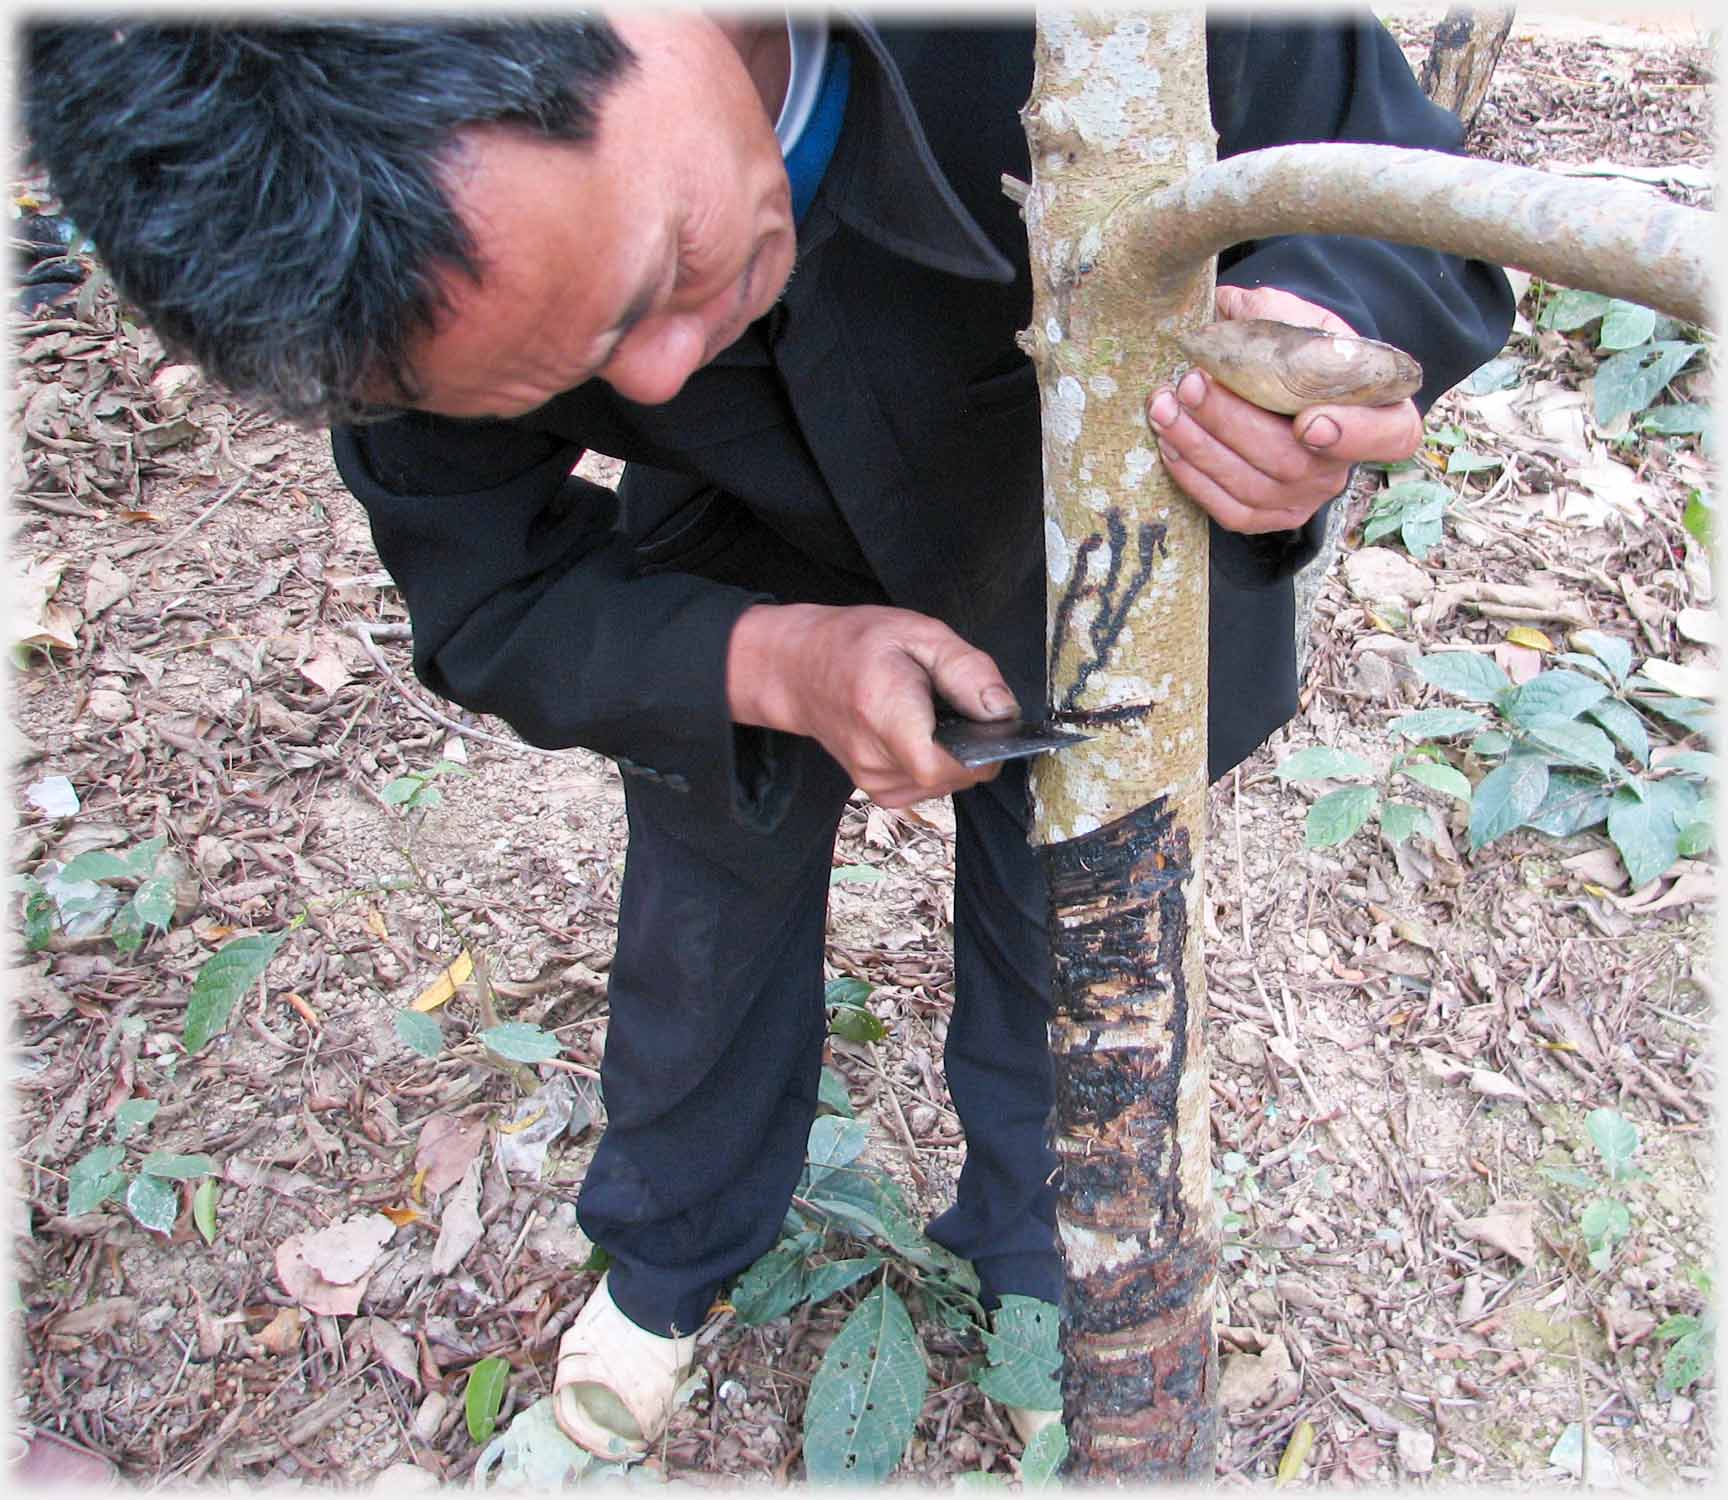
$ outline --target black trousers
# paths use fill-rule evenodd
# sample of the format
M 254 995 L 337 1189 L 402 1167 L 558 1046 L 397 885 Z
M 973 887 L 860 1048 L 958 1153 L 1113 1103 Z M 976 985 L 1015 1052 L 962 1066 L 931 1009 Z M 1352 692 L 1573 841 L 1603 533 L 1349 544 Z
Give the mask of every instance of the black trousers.
M 757 833 L 660 785 L 626 777 L 629 844 L 609 986 L 610 1018 L 602 1077 L 609 1122 L 581 1190 L 577 1214 L 585 1232 L 613 1257 L 610 1286 L 619 1307 L 636 1323 L 660 1334 L 695 1331 L 720 1287 L 774 1244 L 799 1173 L 816 1109 L 825 1026 L 823 957 L 833 842 L 851 779 L 813 740 L 788 740 L 796 791 L 783 820 L 769 833 Z M 968 1144 L 954 1205 L 929 1225 L 931 1237 L 976 1265 L 987 1299 L 1014 1292 L 1058 1301 L 1062 1285 L 1048 1131 L 1055 1090 L 1047 1040 L 1050 964 L 1043 873 L 1026 837 L 1029 807 L 1024 763 L 1014 763 L 992 781 L 955 796 L 955 1000 L 944 1049 L 947 1084 Z M 711 526 L 688 529 L 702 544 L 690 571 L 770 590 L 783 601 L 884 602 L 874 588 L 823 571 L 770 533 L 732 516 L 723 546 Z M 1041 595 L 1037 609 L 985 647 L 1001 661 L 1041 659 Z

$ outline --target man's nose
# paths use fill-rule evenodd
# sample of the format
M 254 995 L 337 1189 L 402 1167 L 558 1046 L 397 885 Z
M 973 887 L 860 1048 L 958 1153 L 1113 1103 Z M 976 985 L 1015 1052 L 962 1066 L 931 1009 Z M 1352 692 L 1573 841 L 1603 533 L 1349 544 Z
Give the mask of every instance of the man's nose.
M 706 327 L 700 318 L 692 314 L 665 314 L 646 320 L 633 329 L 602 371 L 602 378 L 626 399 L 648 405 L 662 404 L 676 396 L 691 374 L 704 363 L 706 355 Z

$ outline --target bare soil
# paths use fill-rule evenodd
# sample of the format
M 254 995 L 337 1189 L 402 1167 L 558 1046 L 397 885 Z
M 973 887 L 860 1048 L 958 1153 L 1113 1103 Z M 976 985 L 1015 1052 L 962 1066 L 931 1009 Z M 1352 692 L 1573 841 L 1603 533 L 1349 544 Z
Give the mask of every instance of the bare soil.
M 570 1208 L 595 1131 L 561 1138 L 538 1181 L 479 1157 L 479 1238 L 446 1274 L 433 1261 L 455 1194 L 422 1178 L 433 1120 L 497 1147 L 520 1090 L 469 1038 L 485 1019 L 475 978 L 436 1010 L 446 1045 L 432 1060 L 405 1046 L 394 1021 L 466 951 L 482 962 L 499 1013 L 555 1031 L 566 1076 L 585 1082 L 605 1046 L 604 981 L 625 839 L 616 769 L 588 752 L 535 753 L 500 726 L 433 703 L 408 678 L 403 611 L 319 437 L 279 427 L 166 369 L 156 342 L 103 298 L 18 320 L 12 485 L 17 639 L 44 642 L 12 672 L 14 872 L 164 834 L 181 873 L 177 921 L 130 956 L 100 938 L 10 954 L 18 1422 L 85 1444 L 136 1484 L 290 1480 L 351 1487 L 407 1463 L 452 1484 L 477 1456 L 460 1414 L 466 1372 L 490 1354 L 512 1365 L 504 1419 L 547 1393 L 558 1337 L 593 1283 Z M 1322 591 L 1301 717 L 1213 791 L 1207 921 L 1215 1155 L 1229 1221 L 1221 1319 L 1227 1422 L 1219 1483 L 1264 1485 L 1302 1422 L 1315 1434 L 1299 1484 L 1461 1483 L 1542 1488 L 1579 1482 L 1552 1454 L 1570 1423 L 1592 1434 L 1591 1479 L 1630 1489 L 1707 1480 L 1714 1471 L 1715 1384 L 1660 1393 L 1658 1323 L 1702 1306 L 1687 1272 L 1714 1263 L 1712 868 L 1694 861 L 1635 896 L 1597 833 L 1558 843 L 1520 833 L 1471 854 L 1455 810 L 1432 838 L 1305 849 L 1306 793 L 1274 775 L 1292 750 L 1321 743 L 1389 760 L 1387 722 L 1421 695 L 1406 658 L 1436 645 L 1479 646 L 1521 670 L 1515 623 L 1559 638 L 1580 622 L 1634 640 L 1640 655 L 1714 665 L 1680 626 L 1714 604 L 1709 566 L 1678 524 L 1687 493 L 1708 481 L 1695 439 L 1609 444 L 1581 409 L 1594 361 L 1583 343 L 1519 324 L 1524 384 L 1510 397 L 1449 396 L 1437 413 L 1503 466 L 1464 482 L 1448 535 L 1419 568 L 1432 591 L 1401 607 L 1342 569 Z M 878 1160 L 930 1211 L 947 1202 L 963 1153 L 939 1069 L 951 977 L 951 820 L 944 804 L 892 814 L 855 801 L 836 850 L 830 969 L 869 981 L 887 1041 L 831 1049 L 856 1106 L 875 1121 Z M 1541 17 L 1515 27 L 1471 148 L 1523 164 L 1679 169 L 1652 189 L 1706 205 L 1714 170 L 1712 46 L 1683 24 L 1650 31 Z M 850 1301 L 845 1297 L 756 1330 L 720 1315 L 701 1340 L 705 1386 L 648 1468 L 708 1486 L 797 1482 L 805 1390 Z M 184 1209 L 171 1234 L 142 1229 L 117 1202 L 68 1217 L 68 1176 L 131 1098 L 161 1102 L 142 1148 L 211 1155 L 222 1180 L 213 1244 Z M 923 1484 L 1018 1470 L 1007 1424 L 964 1375 L 976 1351 L 931 1327 L 932 1390 L 902 1472 Z M 378 1211 L 398 1223 L 354 1313 L 308 1311 L 277 1270 L 288 1237 Z M 1604 1106 L 1637 1125 L 1644 1179 L 1621 1189 L 1633 1226 L 1605 1272 L 1589 1265 L 1577 1216 L 1604 1189 L 1566 1186 L 1557 1169 L 1601 1172 L 1583 1120 Z M 189 1057 L 179 1038 L 193 976 L 222 941 L 302 921 L 216 1041 Z M 446 758 L 442 805 L 407 818 L 383 789 Z M 1553 617 L 1517 622 L 1481 600 L 1496 582 L 1547 588 Z M 68 777 L 78 812 L 46 816 L 29 789 Z M 1391 23 L 1418 62 L 1434 9 Z M 1681 378 L 1686 399 L 1710 399 L 1702 371 Z

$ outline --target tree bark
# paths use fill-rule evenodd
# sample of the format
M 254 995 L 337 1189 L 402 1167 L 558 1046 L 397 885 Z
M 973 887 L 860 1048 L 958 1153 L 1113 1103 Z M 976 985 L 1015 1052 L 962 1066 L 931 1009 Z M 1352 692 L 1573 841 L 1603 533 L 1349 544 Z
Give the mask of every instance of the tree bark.
M 1419 74 L 1420 85 L 1429 98 L 1456 114 L 1467 129 L 1472 125 L 1488 93 L 1495 65 L 1513 24 L 1515 5 L 1456 6 L 1450 7 L 1434 29 L 1429 51 Z
M 1034 175 L 1024 197 L 1034 288 L 1033 321 L 1021 340 L 1038 369 L 1044 430 L 1049 694 L 1055 716 L 1099 732 L 1096 740 L 1041 759 L 1034 769 L 1034 829 L 1051 889 L 1060 1238 L 1067 1269 L 1062 1386 L 1072 1474 L 1096 1480 L 1210 1479 L 1215 1467 L 1217 1225 L 1211 1197 L 1200 931 L 1206 802 L 1207 536 L 1205 518 L 1170 482 L 1143 422 L 1142 399 L 1182 364 L 1171 335 L 1212 317 L 1212 256 L 1227 245 L 1280 233 L 1358 233 L 1516 265 L 1563 285 L 1629 298 L 1697 323 L 1709 323 L 1712 217 L 1634 192 L 1434 153 L 1365 145 L 1281 147 L 1213 162 L 1202 12 L 1038 12 L 1034 89 L 1024 113 Z
M 1209 1181 L 1209 1125 L 1200 1026 L 1205 1003 L 1199 946 L 1200 824 L 1205 812 L 1207 533 L 1204 517 L 1169 481 L 1141 415 L 1145 391 L 1174 374 L 1180 357 L 1168 334 L 1210 320 L 1214 283 L 1205 259 L 1154 293 L 1145 273 L 1157 253 L 1105 251 L 1107 210 L 1129 192 L 1179 181 L 1213 160 L 1201 14 L 1085 15 L 1040 13 L 1035 89 L 1025 115 L 1034 173 L 1024 208 L 1032 247 L 1034 314 L 1025 342 L 1038 367 L 1044 411 L 1051 705 L 1063 720 L 1109 732 L 1040 763 L 1034 774 L 1035 827 L 1051 889 L 1057 999 L 1051 1033 L 1058 1088 L 1056 1146 L 1062 1162 L 1059 1221 L 1067 1272 L 1063 1386 L 1072 1473 L 1088 1478 L 1210 1477 L 1214 1469 L 1216 1360 L 1212 1321 L 1218 1239 Z

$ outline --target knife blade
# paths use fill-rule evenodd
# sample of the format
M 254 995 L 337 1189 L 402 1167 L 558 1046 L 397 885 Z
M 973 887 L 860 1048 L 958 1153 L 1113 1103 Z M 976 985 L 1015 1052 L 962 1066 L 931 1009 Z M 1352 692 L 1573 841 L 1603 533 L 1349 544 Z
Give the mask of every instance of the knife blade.
M 998 762 L 1064 748 L 1091 739 L 1095 736 L 1063 729 L 1048 721 L 1031 722 L 1019 719 L 980 721 L 949 713 L 939 713 L 934 732 L 935 742 L 963 765 L 971 769 Z

